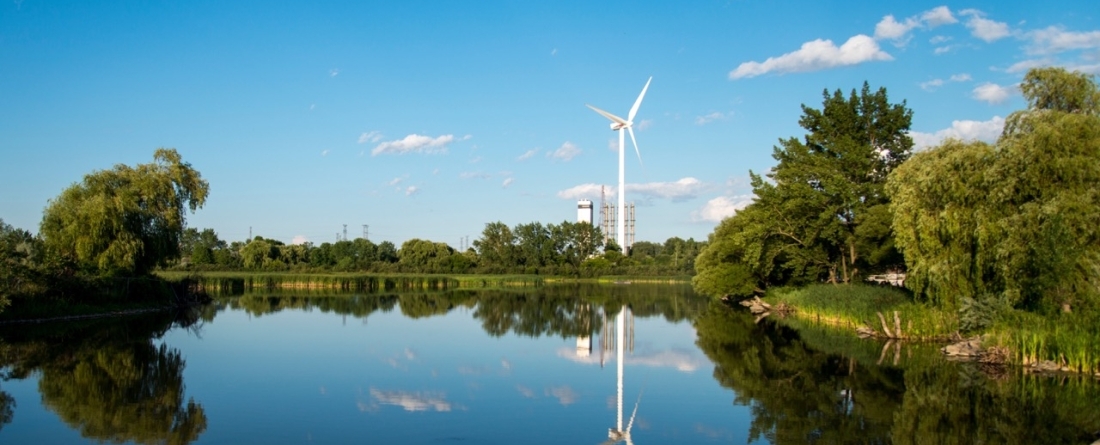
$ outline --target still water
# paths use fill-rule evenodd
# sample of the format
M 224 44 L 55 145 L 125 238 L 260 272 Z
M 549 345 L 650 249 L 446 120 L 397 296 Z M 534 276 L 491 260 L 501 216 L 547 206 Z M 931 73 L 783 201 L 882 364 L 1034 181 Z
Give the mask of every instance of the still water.
M 298 443 L 547 443 L 1091 443 L 1100 429 L 1100 386 L 1090 379 L 1026 377 L 1011 371 L 945 362 L 929 347 L 862 342 L 811 327 L 797 331 L 694 295 L 687 286 L 553 286 L 512 290 L 471 290 L 370 294 L 263 293 L 224 298 L 198 312 L 152 315 L 57 325 L 22 325 L 0 329 L 0 444 L 32 444 L 117 442 L 185 444 Z

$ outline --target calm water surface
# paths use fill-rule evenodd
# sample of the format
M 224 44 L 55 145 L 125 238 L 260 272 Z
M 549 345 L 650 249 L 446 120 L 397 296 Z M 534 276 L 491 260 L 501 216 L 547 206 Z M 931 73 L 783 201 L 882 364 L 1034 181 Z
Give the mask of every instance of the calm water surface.
M 501 291 L 465 290 L 366 295 L 254 294 L 222 299 L 198 313 L 146 316 L 54 326 L 7 326 L 0 333 L 4 381 L 0 382 L 0 443 L 495 443 L 765 443 L 1091 443 L 1100 427 L 1100 391 L 1091 379 L 1019 377 L 1013 373 L 945 362 L 927 348 L 861 342 L 809 328 L 797 333 L 784 325 L 762 321 L 697 296 L 687 286 L 562 286 Z

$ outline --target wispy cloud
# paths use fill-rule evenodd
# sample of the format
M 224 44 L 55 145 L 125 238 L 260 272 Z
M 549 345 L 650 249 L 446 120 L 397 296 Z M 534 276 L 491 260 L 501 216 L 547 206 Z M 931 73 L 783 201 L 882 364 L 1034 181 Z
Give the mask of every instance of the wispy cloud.
M 831 40 L 819 39 L 804 43 L 799 50 L 779 56 L 769 58 L 763 62 L 745 62 L 729 73 L 729 79 L 734 80 L 749 77 L 753 77 L 772 72 L 785 73 L 815 71 L 844 66 L 856 65 L 864 62 L 893 60 L 892 56 L 881 50 L 877 42 L 871 37 L 861 34 L 852 37 L 838 48 Z
M 1007 100 L 1013 93 L 1016 88 L 1009 86 L 1009 87 L 987 82 L 976 87 L 972 92 L 972 97 L 977 100 L 986 102 L 990 104 L 1000 104 Z
M 927 81 L 919 84 L 921 88 L 927 91 L 933 91 L 948 82 L 963 82 L 972 80 L 971 75 L 964 73 L 956 74 L 951 76 L 946 80 L 938 78 Z
M 302 235 L 297 235 L 292 239 L 291 244 L 294 245 L 301 245 L 309 242 L 309 240 L 306 236 Z
M 925 24 L 931 28 L 943 25 L 957 23 L 958 21 L 953 15 L 948 7 L 944 6 L 940 6 L 921 13 L 921 19 Z
M 686 177 L 674 182 L 654 182 L 638 184 L 626 184 L 626 192 L 629 194 L 636 194 L 649 197 L 654 197 L 668 199 L 674 202 L 681 202 L 695 198 L 701 192 L 709 188 L 706 184 L 693 177 Z
M 1007 24 L 1003 22 L 999 22 L 985 18 L 985 13 L 976 9 L 966 9 L 959 12 L 960 15 L 969 17 L 966 23 L 966 27 L 971 30 L 972 35 L 988 43 L 1010 36 L 1011 32 Z
M 410 186 L 406 188 L 405 193 L 406 196 L 412 196 L 417 194 L 421 191 L 420 190 L 417 186 Z
M 557 192 L 557 197 L 564 199 L 591 199 L 600 196 L 601 191 L 605 186 L 600 184 L 590 183 L 575 186 L 568 189 Z M 614 193 L 614 188 L 606 185 L 607 193 Z
M 514 178 L 510 177 L 509 178 L 505 178 L 502 183 L 502 188 L 506 188 L 510 186 L 514 181 Z
M 545 391 L 545 395 L 552 396 L 558 399 L 559 403 L 564 406 L 567 406 L 576 402 L 579 396 L 569 385 L 563 385 L 563 386 L 547 388 Z
M 655 122 L 651 119 L 643 119 L 634 127 L 639 131 L 643 131 L 648 129 L 651 128 L 654 123 Z
M 755 196 L 751 195 L 744 195 L 722 196 L 711 199 L 701 208 L 691 213 L 692 220 L 698 222 L 719 222 L 728 217 L 732 216 L 739 210 L 743 209 L 753 202 Z
M 525 398 L 534 398 L 535 394 L 533 390 L 527 387 L 517 383 L 516 387 L 517 391 Z
M 405 178 L 403 177 L 397 177 L 388 182 L 389 187 L 390 186 L 396 186 L 402 182 Z
M 371 152 L 372 156 L 376 156 L 380 154 L 430 153 L 446 153 L 447 149 L 447 145 L 455 140 L 454 136 L 449 134 L 436 137 L 425 136 L 416 134 L 411 134 L 400 140 L 384 142 L 377 145 Z
M 360 135 L 358 139 L 358 144 L 371 143 L 376 143 L 380 141 L 384 136 L 378 131 L 371 131 L 369 132 L 365 132 Z
M 401 406 L 405 411 L 415 412 L 422 411 L 450 412 L 452 408 L 451 403 L 447 401 L 444 393 L 393 391 L 382 391 L 371 387 L 370 392 L 371 397 L 377 402 L 383 405 Z
M 714 112 L 701 116 L 697 116 L 695 119 L 695 125 L 704 125 L 720 120 L 724 119 L 728 116 L 726 114 L 719 112 Z
M 321 151 L 321 156 L 323 156 L 323 157 L 328 155 L 330 151 L 331 150 L 326 149 Z
M 527 151 L 523 154 L 518 157 L 517 156 L 517 161 L 524 161 L 536 155 L 541 149 L 539 148 L 535 148 Z
M 329 72 L 330 77 L 336 77 L 340 72 L 340 70 L 335 68 L 333 70 L 332 68 Z
M 635 352 L 632 356 L 624 357 L 624 364 L 639 365 L 662 368 L 673 368 L 679 371 L 687 373 L 694 372 L 706 362 L 698 353 L 690 350 L 678 348 L 673 348 L 668 350 Z M 601 364 L 599 355 L 591 356 L 579 356 L 573 348 L 559 348 L 555 353 L 560 357 L 578 363 L 589 365 Z
M 923 150 L 941 144 L 944 140 L 951 138 L 966 141 L 978 140 L 993 143 L 999 137 L 1003 130 L 1005 120 L 999 116 L 995 116 L 988 121 L 958 120 L 953 121 L 951 127 L 931 133 L 912 131 L 910 135 L 914 142 L 914 150 Z
M 556 56 L 557 52 L 558 54 L 558 50 L 559 49 L 555 48 L 551 50 L 550 55 L 552 56 Z
M 581 150 L 574 144 L 567 141 L 560 147 L 552 152 L 546 154 L 547 156 L 556 160 L 569 161 L 580 154 Z
M 1031 42 L 1024 48 L 1028 53 L 1034 55 L 1046 55 L 1075 50 L 1084 50 L 1100 48 L 1100 31 L 1078 32 L 1067 31 L 1061 26 L 1051 26 L 1047 28 L 1028 32 L 1023 37 Z

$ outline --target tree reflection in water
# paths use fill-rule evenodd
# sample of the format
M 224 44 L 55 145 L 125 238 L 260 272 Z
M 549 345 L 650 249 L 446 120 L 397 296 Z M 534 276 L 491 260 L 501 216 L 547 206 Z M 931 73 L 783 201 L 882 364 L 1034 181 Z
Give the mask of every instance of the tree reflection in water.
M 748 314 L 714 302 L 695 322 L 698 346 L 715 364 L 714 377 L 722 386 L 735 390 L 737 404 L 750 406 L 753 414 L 749 442 L 763 438 L 774 444 L 840 443 L 951 444 L 990 443 L 1090 443 L 1100 429 L 1100 411 L 1096 408 L 1100 387 L 1091 378 L 1023 376 L 991 378 L 973 364 L 950 363 L 933 354 L 906 354 L 897 366 L 877 363 L 880 354 L 836 350 L 823 353 L 823 341 L 804 336 L 782 324 L 766 321 L 756 324 Z
M 4 379 L 23 379 L 37 372 L 43 404 L 84 437 L 101 441 L 119 442 L 185 444 L 195 441 L 206 428 L 207 420 L 201 405 L 192 400 L 184 401 L 185 386 L 183 380 L 184 361 L 177 350 L 152 343 L 171 327 L 176 325 L 193 326 L 195 313 L 176 320 L 166 314 L 162 316 L 146 314 L 121 320 L 104 320 L 89 322 L 71 322 L 64 325 L 24 326 L 6 329 L 1 334 L 5 340 L 0 346 L 0 366 L 8 370 Z M 0 406 L 0 416 L 11 420 L 10 404 L 6 412 Z

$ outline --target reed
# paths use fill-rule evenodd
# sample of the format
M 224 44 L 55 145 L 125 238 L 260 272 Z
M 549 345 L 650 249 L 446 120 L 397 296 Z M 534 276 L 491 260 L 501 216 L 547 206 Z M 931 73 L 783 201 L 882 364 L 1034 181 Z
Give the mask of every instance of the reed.
M 880 312 L 887 318 L 889 329 L 894 330 L 893 315 L 895 311 L 899 314 L 904 338 L 912 340 L 935 340 L 945 338 L 958 330 L 958 320 L 955 313 L 935 308 L 913 301 L 909 293 L 897 288 L 856 284 L 841 285 L 820 284 L 797 288 L 776 288 L 769 292 L 766 298 L 773 304 L 784 303 L 795 308 L 795 317 L 817 323 L 852 329 L 863 325 L 876 330 L 881 330 Z
M 1052 362 L 1065 370 L 1088 374 L 1100 374 L 1100 317 L 1093 313 L 1065 314 L 1046 316 L 1024 311 L 1013 311 L 1005 315 L 990 329 L 990 344 L 1007 348 L 1010 352 L 1010 360 L 1018 364 L 1027 366 L 1046 361 Z

